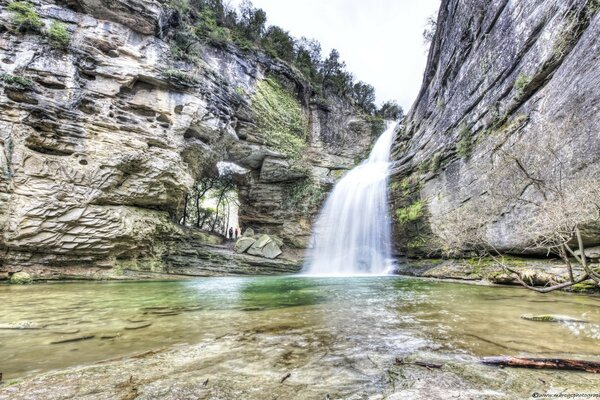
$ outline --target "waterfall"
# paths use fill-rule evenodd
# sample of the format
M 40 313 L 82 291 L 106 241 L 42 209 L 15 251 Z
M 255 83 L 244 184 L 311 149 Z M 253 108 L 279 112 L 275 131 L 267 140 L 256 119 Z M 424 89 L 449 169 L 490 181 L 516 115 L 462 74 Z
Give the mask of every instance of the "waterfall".
M 311 241 L 311 247 L 303 272 L 312 275 L 334 275 L 385 274 L 389 268 L 391 257 L 390 233 L 391 229 L 388 210 L 387 187 L 390 151 L 394 136 L 395 124 L 389 124 L 386 130 L 376 142 L 368 158 L 345 175 L 336 185 L 327 199 L 316 223 Z

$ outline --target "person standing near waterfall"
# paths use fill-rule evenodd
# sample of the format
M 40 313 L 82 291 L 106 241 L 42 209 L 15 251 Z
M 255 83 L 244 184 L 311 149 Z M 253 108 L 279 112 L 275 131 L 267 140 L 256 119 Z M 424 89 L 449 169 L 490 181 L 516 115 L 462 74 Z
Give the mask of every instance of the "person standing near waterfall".
M 230 240 L 234 239 L 234 231 L 233 227 L 230 227 L 229 230 L 229 238 Z

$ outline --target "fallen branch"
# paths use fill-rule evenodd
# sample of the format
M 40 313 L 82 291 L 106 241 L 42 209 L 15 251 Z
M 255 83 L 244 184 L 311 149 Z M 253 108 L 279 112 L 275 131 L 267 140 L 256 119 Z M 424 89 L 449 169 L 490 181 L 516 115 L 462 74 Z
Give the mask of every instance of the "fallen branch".
M 442 368 L 443 365 L 426 362 L 421 361 L 407 362 L 399 358 L 396 358 L 395 363 L 395 365 L 414 365 L 424 367 L 428 369 L 437 369 Z
M 66 343 L 77 342 L 81 341 L 88 340 L 95 338 L 95 335 L 84 335 L 86 336 L 82 336 L 71 338 L 60 340 L 50 342 L 50 344 L 61 344 Z
M 482 360 L 483 364 L 489 365 L 526 368 L 545 369 L 572 370 L 583 371 L 593 373 L 600 373 L 600 362 L 587 361 L 583 360 L 561 359 L 537 358 L 521 358 L 506 356 L 499 357 L 487 357 Z
M 286 375 L 281 378 L 280 383 L 284 383 L 290 376 L 291 378 L 291 373 L 287 373 Z

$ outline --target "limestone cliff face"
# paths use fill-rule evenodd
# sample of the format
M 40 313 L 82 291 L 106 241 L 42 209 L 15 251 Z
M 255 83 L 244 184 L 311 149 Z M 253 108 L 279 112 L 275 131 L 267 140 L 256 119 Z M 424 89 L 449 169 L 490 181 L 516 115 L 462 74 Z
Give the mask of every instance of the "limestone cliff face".
M 444 0 L 439 11 L 437 30 L 431 48 L 421 91 L 398 136 L 394 147 L 395 169 L 392 198 L 395 212 L 395 244 L 399 253 L 430 254 L 442 250 L 433 240 L 440 229 L 451 236 L 453 227 L 444 225 L 444 217 L 458 209 L 468 210 L 462 221 L 473 219 L 472 228 L 482 222 L 488 243 L 500 250 L 516 252 L 528 251 L 536 233 L 524 229 L 540 216 L 539 199 L 545 195 L 541 189 L 550 181 L 556 186 L 578 181 L 590 186 L 598 185 L 600 165 L 600 27 L 599 4 L 596 0 L 526 1 L 498 0 Z M 581 223 L 586 224 L 585 239 L 589 245 L 600 243 L 600 229 L 582 216 Z
M 372 139 L 369 126 L 348 102 L 335 98 L 314 102 L 301 77 L 286 65 L 255 52 L 243 52 L 232 46 L 222 49 L 204 47 L 200 64 L 192 65 L 173 60 L 168 45 L 159 37 L 166 28 L 160 4 L 149 0 L 96 1 L 81 0 L 63 3 L 41 2 L 34 7 L 47 27 L 53 19 L 65 23 L 72 36 L 68 50 L 53 49 L 42 34 L 15 34 L 6 1 L 0 1 L 0 71 L 3 77 L 0 98 L 0 271 L 9 272 L 25 268 L 43 277 L 61 277 L 69 267 L 75 274 L 100 275 L 102 269 L 137 269 L 177 273 L 177 269 L 210 264 L 214 270 L 220 262 L 235 269 L 236 263 L 225 256 L 208 255 L 202 243 L 219 243 L 216 239 L 189 231 L 174 223 L 181 214 L 185 197 L 197 176 L 214 172 L 217 161 L 231 161 L 251 171 L 238 179 L 242 226 L 281 236 L 287 246 L 303 247 L 308 237 L 313 208 L 289 207 L 293 203 L 306 203 L 302 190 L 309 186 L 324 187 L 363 156 Z M 303 136 L 300 155 L 291 155 L 275 143 L 254 104 L 260 87 L 286 91 L 298 105 Z M 257 262 L 253 271 L 260 272 Z

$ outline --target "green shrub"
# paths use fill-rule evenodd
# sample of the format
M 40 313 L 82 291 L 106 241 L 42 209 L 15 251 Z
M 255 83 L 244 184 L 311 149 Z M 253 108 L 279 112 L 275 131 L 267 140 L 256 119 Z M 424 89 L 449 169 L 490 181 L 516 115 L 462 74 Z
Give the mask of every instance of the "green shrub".
M 292 184 L 290 187 L 288 201 L 288 206 L 306 215 L 309 215 L 319 207 L 320 207 L 328 193 L 325 187 L 318 183 L 309 179 L 308 179 Z
M 0 77 L 1 79 L 5 84 L 17 86 L 23 89 L 27 89 L 32 87 L 34 85 L 33 81 L 29 79 L 24 77 L 7 74 L 1 74 Z
M 196 86 L 199 82 L 197 78 L 193 75 L 184 71 L 179 70 L 175 69 L 165 69 L 160 72 L 162 77 L 172 84 L 176 86 L 183 87 L 192 87 Z
M 65 48 L 69 45 L 71 38 L 70 32 L 66 29 L 66 25 L 58 21 L 54 21 L 51 25 L 47 32 L 48 39 L 51 45 L 57 48 Z
M 403 224 L 417 220 L 424 215 L 424 200 L 419 200 L 406 207 L 396 209 L 396 216 L 399 222 Z
M 473 147 L 472 138 L 471 132 L 466 125 L 463 124 L 459 130 L 458 137 L 458 142 L 456 147 L 458 155 L 462 158 L 467 158 L 471 155 Z
M 528 75 L 524 74 L 519 74 L 514 84 L 514 88 L 516 89 L 518 97 L 523 95 L 526 88 L 529 84 L 531 81 L 532 77 Z
M 14 1 L 8 5 L 7 9 L 13 13 L 12 18 L 12 23 L 16 26 L 19 31 L 24 32 L 28 31 L 39 32 L 43 24 L 32 4 L 20 1 Z
M 442 153 L 441 151 L 437 151 L 433 156 L 430 161 L 429 168 L 430 173 L 434 173 L 441 167 Z

